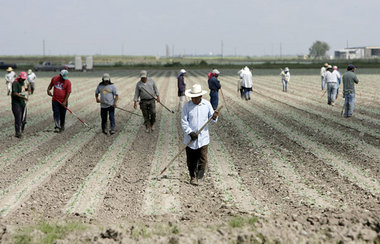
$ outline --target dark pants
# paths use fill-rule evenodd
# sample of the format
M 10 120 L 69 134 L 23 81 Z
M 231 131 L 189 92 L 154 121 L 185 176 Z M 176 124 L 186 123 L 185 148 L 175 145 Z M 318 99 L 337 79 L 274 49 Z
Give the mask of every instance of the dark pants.
M 140 103 L 140 108 L 142 111 L 142 112 L 144 119 L 144 125 L 148 126 L 149 122 L 151 126 L 152 125 L 155 123 L 156 119 L 156 114 L 155 99 L 151 99 L 149 100 L 141 100 Z
M 53 116 L 55 124 L 55 128 L 59 128 L 63 130 L 65 127 L 65 122 L 66 108 L 62 106 L 59 102 L 55 101 L 52 101 Z M 68 104 L 65 105 L 68 106 Z
M 12 110 L 15 120 L 15 131 L 16 135 L 21 135 L 21 133 L 23 130 L 24 126 L 26 122 L 26 112 L 25 115 L 25 119 L 24 116 L 25 105 L 17 104 L 12 104 Z
M 216 110 L 218 106 L 218 91 L 212 90 L 210 92 L 210 102 L 214 110 Z
M 115 109 L 113 106 L 112 106 L 105 108 L 101 108 L 101 126 L 103 131 L 106 131 L 107 127 L 107 117 L 109 114 L 109 118 L 111 127 L 112 128 L 110 128 L 113 132 L 115 128 L 115 121 L 114 117 Z
M 191 177 L 197 177 L 198 179 L 202 179 L 204 175 L 207 165 L 207 161 L 208 145 L 206 145 L 196 150 L 189 148 L 191 147 L 186 147 L 187 163 L 188 168 L 190 176 Z

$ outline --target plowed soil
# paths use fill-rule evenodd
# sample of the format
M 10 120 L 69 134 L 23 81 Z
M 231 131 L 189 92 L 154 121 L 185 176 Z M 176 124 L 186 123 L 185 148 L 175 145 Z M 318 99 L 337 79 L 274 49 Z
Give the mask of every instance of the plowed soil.
M 116 133 L 112 135 L 100 133 L 100 106 L 95 102 L 94 93 L 102 72 L 70 73 L 73 91 L 69 100 L 69 107 L 91 127 L 86 127 L 71 114 L 66 115 L 66 131 L 54 134 L 51 103 L 45 91 L 54 73 L 39 73 L 35 92 L 28 103 L 28 121 L 22 140 L 14 137 L 13 117 L 10 107 L 10 98 L 6 96 L 5 86 L 1 88 L 0 116 L 0 243 L 42 242 L 49 232 L 40 228 L 42 224 L 65 226 L 69 223 L 78 223 L 81 227 L 55 237 L 61 243 L 206 243 L 323 242 L 380 242 L 380 102 L 378 94 L 380 90 L 379 75 L 359 72 L 354 116 L 348 119 L 341 117 L 342 103 L 342 85 L 335 107 L 327 105 L 327 98 L 320 89 L 320 78 L 317 71 L 293 70 L 287 93 L 283 92 L 279 74 L 272 70 L 254 72 L 254 85 L 250 100 L 241 99 L 237 91 L 238 76 L 235 70 L 221 70 L 220 78 L 223 95 L 219 93 L 219 104 L 224 106 L 216 123 L 210 125 L 209 165 L 205 178 L 198 186 L 190 185 L 184 151 L 162 175 L 158 174 L 184 146 L 178 106 L 176 70 L 153 70 L 148 73 L 155 80 L 160 92 L 161 102 L 174 111 L 173 114 L 157 103 L 157 121 L 153 132 L 146 134 L 142 117 L 116 109 Z M 133 97 L 139 70 L 111 71 L 111 78 L 119 92 L 119 107 L 140 114 L 140 109 L 133 110 Z M 188 89 L 197 82 L 207 91 L 207 70 L 189 70 L 185 80 Z M 203 98 L 209 100 L 208 93 Z

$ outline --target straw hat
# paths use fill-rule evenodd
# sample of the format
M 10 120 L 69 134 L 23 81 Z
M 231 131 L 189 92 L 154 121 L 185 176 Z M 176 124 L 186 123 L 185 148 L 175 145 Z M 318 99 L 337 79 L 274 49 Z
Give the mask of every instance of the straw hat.
M 198 97 L 203 95 L 207 93 L 207 91 L 202 90 L 202 88 L 200 84 L 196 84 L 194 85 L 193 85 L 191 89 L 186 90 L 185 93 L 186 96 L 191 98 L 194 97 Z
M 5 71 L 9 72 L 14 70 L 13 69 L 12 67 L 7 67 L 9 68 Z

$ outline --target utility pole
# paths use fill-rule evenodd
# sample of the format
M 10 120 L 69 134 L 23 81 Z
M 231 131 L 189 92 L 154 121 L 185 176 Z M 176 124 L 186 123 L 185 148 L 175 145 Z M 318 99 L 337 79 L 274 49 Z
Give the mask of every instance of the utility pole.
M 172 44 L 172 57 L 174 57 L 174 44 Z
M 280 59 L 282 59 L 282 43 L 280 41 Z
M 45 56 L 45 40 L 43 40 L 43 56 Z

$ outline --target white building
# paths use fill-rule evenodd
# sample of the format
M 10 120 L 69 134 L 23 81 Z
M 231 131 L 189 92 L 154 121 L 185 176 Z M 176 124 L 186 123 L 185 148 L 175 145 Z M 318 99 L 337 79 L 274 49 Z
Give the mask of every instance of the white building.
M 335 51 L 333 56 L 337 59 L 354 59 L 369 58 L 373 58 L 380 57 L 380 47 L 378 46 L 369 46 L 365 47 L 353 47 Z

